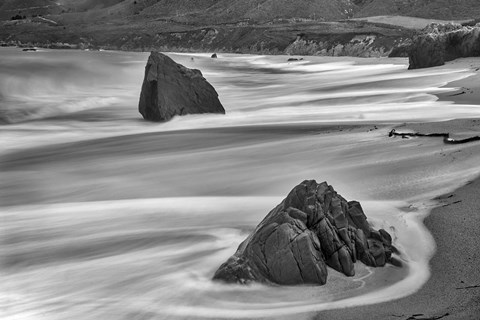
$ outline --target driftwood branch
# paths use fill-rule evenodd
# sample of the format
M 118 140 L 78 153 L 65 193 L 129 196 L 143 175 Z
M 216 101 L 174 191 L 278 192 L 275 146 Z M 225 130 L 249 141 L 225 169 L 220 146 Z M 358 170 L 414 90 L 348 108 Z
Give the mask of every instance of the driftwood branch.
M 459 287 L 455 288 L 458 290 L 463 289 L 469 289 L 480 288 L 480 285 L 471 285 L 473 286 Z
M 406 319 L 407 320 L 437 320 L 445 317 L 449 315 L 449 313 L 444 313 L 446 314 L 435 316 L 426 316 L 423 314 L 415 314 Z
M 449 137 L 449 133 L 432 133 L 428 134 L 416 133 L 403 133 L 397 132 L 395 131 L 397 130 L 393 129 L 389 132 L 389 137 L 396 136 L 401 136 L 402 138 L 413 137 L 443 137 L 443 142 L 447 144 L 461 144 L 476 141 L 480 141 L 480 136 L 475 136 L 464 139 L 453 139 Z

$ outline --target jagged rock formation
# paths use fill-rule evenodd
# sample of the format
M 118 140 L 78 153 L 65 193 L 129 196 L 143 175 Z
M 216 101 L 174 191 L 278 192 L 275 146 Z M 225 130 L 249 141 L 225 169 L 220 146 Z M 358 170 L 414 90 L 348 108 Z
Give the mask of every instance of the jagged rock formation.
M 430 67 L 443 65 L 446 61 L 450 61 L 461 57 L 480 56 L 480 24 L 473 27 L 450 23 L 448 24 L 439 24 L 433 23 L 422 30 L 422 33 L 414 37 L 409 56 L 409 69 L 413 69 Z
M 388 56 L 389 57 L 393 58 L 394 57 L 408 57 L 411 49 L 412 43 L 412 39 L 401 39 L 391 51 Z
M 205 113 L 226 113 L 218 98 L 218 95 L 214 88 L 208 83 L 199 70 L 187 68 L 175 62 L 166 55 L 156 52 L 152 52 L 148 59 L 145 71 L 145 75 L 142 87 L 139 104 L 139 111 L 146 120 L 157 121 L 166 121 L 177 115 Z
M 390 45 L 386 45 L 386 40 L 381 36 L 382 40 L 377 41 L 377 36 L 373 34 L 369 35 L 359 35 L 355 34 L 345 35 L 340 39 L 334 39 L 335 37 L 328 38 L 324 41 L 312 39 L 301 33 L 285 50 L 285 53 L 289 55 L 307 55 L 330 56 L 344 56 L 367 57 L 378 57 L 387 56 Z
M 325 182 L 319 184 L 314 180 L 306 180 L 294 188 L 284 200 L 272 210 L 240 246 L 235 254 L 219 267 L 213 279 L 234 283 L 262 282 L 286 285 L 303 284 L 325 284 L 327 280 L 328 266 L 348 276 L 354 276 L 354 263 L 358 260 L 369 266 L 379 267 L 393 261 L 392 252 L 396 251 L 392 244 L 392 237 L 383 229 L 376 231 L 370 227 L 359 202 L 346 200 Z

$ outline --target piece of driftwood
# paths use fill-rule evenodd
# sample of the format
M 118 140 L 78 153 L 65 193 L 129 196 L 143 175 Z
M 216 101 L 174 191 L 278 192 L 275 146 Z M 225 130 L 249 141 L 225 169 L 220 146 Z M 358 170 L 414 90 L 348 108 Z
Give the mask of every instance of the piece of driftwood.
M 402 133 L 398 132 L 397 133 L 395 129 L 392 129 L 389 133 L 389 137 L 396 136 L 401 136 L 402 138 L 413 137 L 443 137 L 443 142 L 447 144 L 461 144 L 476 141 L 480 141 L 480 136 L 475 136 L 463 139 L 453 139 L 449 137 L 449 133 L 432 133 L 428 134 L 416 133 Z

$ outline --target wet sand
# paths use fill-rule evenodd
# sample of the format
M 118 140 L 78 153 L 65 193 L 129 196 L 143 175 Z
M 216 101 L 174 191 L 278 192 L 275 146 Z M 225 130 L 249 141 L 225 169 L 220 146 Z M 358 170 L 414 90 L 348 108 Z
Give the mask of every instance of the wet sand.
M 359 307 L 325 311 L 316 315 L 313 319 L 480 319 L 480 204 L 480 178 L 477 176 L 459 189 L 436 198 L 437 205 L 423 222 L 432 234 L 436 243 L 436 253 L 430 262 L 431 276 L 427 283 L 416 293 L 404 298 L 389 302 Z M 475 74 L 468 78 L 450 83 L 446 87 L 458 87 L 458 92 L 439 94 L 439 100 L 448 101 L 453 101 L 457 104 L 480 104 L 480 58 L 467 58 L 453 61 L 448 64 L 456 67 L 460 66 L 471 69 Z M 445 122 L 405 124 L 396 128 L 398 132 L 404 130 L 424 133 L 441 132 L 449 132 L 452 138 L 461 139 L 471 136 L 480 135 L 480 120 L 474 119 L 459 119 Z M 479 141 L 471 144 L 480 144 Z

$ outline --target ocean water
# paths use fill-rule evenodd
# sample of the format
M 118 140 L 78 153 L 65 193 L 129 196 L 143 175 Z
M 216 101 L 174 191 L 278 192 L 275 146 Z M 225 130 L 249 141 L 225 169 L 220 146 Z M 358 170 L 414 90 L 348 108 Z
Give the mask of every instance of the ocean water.
M 469 76 L 471 71 L 446 67 L 408 71 L 406 59 L 370 59 L 307 57 L 302 61 L 287 63 L 287 57 L 220 54 L 218 59 L 210 59 L 208 54 L 169 54 L 175 61 L 200 70 L 216 89 L 227 115 L 189 115 L 164 123 L 145 122 L 136 109 L 148 53 L 60 51 L 23 52 L 15 48 L 0 49 L 0 155 L 1 176 L 0 183 L 0 318 L 7 319 L 152 319 L 307 318 L 321 310 L 387 301 L 416 292 L 429 277 L 428 262 L 436 247 L 421 221 L 434 204 L 430 199 L 458 187 L 480 172 L 478 145 L 444 145 L 441 140 L 388 138 L 390 128 L 404 122 L 436 121 L 480 116 L 480 106 L 438 102 L 434 94 L 451 90 L 441 86 Z M 226 260 L 254 227 L 297 184 L 306 179 L 327 180 L 344 198 L 361 201 L 370 222 L 391 232 L 404 267 L 369 268 L 357 263 L 355 277 L 348 278 L 330 269 L 326 286 L 275 287 L 227 285 L 210 281 L 217 267 Z

